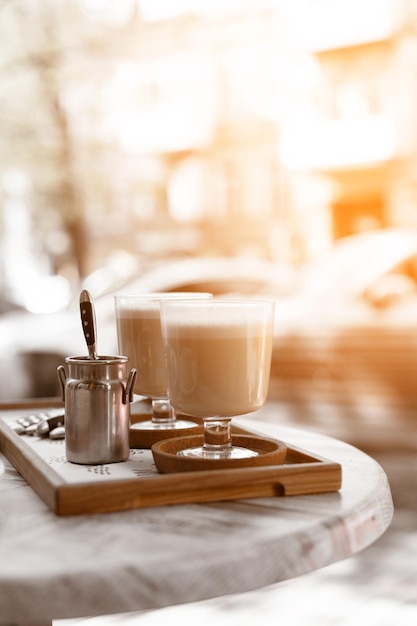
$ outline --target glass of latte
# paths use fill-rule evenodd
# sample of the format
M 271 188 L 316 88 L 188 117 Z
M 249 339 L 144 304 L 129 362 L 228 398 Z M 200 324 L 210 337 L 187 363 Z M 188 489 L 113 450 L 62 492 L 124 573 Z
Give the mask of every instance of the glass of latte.
M 160 313 L 160 303 L 165 300 L 202 299 L 206 300 L 213 297 L 211 293 L 189 292 L 165 292 L 161 293 L 114 295 L 117 329 L 118 347 L 119 353 L 128 357 L 130 366 L 137 370 L 134 392 L 152 400 L 152 415 L 150 419 L 133 424 L 132 428 L 149 430 L 164 429 L 175 429 L 195 427 L 196 423 L 189 420 L 177 419 L 176 413 L 173 409 L 168 398 L 166 373 L 163 342 L 161 330 Z
M 206 301 L 167 301 L 161 303 L 161 323 L 165 346 L 168 390 L 171 403 L 175 410 L 204 419 L 204 445 L 183 450 L 177 454 L 211 459 L 242 458 L 258 454 L 250 449 L 232 445 L 231 420 L 233 416 L 250 413 L 262 407 L 266 399 L 269 384 L 274 322 L 274 301 L 243 300 L 214 298 Z

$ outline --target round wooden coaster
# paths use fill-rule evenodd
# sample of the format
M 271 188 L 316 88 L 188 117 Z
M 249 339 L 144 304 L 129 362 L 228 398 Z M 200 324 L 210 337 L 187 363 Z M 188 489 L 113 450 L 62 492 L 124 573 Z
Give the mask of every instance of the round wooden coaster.
M 271 465 L 281 465 L 286 459 L 287 447 L 283 442 L 276 440 L 247 435 L 232 435 L 232 445 L 247 448 L 256 451 L 258 455 L 245 458 L 204 459 L 182 456 L 176 454 L 182 450 L 203 445 L 203 435 L 192 436 L 171 438 L 157 443 L 152 446 L 152 452 L 156 467 L 162 473 L 216 469 L 238 468 Z
M 129 430 L 129 440 L 131 448 L 151 448 L 153 444 L 166 439 L 181 437 L 203 433 L 203 423 L 201 419 L 196 417 L 177 415 L 178 422 L 185 420 L 188 422 L 193 422 L 195 426 L 180 428 L 139 429 L 134 427 L 134 424 L 151 420 L 151 413 L 143 413 L 131 416 L 131 426 Z

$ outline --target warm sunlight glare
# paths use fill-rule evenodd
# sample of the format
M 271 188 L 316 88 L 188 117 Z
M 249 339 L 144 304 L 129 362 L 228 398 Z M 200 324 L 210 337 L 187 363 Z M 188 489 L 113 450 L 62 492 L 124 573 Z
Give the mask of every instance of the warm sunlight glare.
M 104 97 L 107 107 L 106 124 L 108 133 L 114 136 L 126 150 L 141 153 L 169 150 L 182 150 L 207 143 L 211 136 L 214 122 L 215 81 L 214 70 L 209 58 L 202 54 L 191 55 L 179 54 L 166 59 L 142 64 L 126 63 L 120 65 L 113 80 L 108 83 Z
M 283 133 L 281 148 L 281 157 L 286 166 L 290 168 L 333 168 L 362 165 L 384 161 L 394 157 L 396 149 L 396 140 L 394 128 L 389 119 L 383 116 L 369 116 L 364 118 L 318 121 L 314 123 L 298 123 L 288 126 Z

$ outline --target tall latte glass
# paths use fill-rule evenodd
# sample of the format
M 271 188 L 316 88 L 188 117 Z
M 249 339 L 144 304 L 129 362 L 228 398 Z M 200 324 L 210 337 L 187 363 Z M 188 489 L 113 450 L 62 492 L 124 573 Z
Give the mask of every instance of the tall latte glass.
M 129 365 L 137 370 L 134 392 L 152 399 L 152 419 L 135 423 L 133 427 L 139 429 L 169 429 L 195 427 L 196 423 L 189 420 L 178 419 L 168 399 L 166 373 L 163 341 L 161 332 L 160 311 L 160 304 L 163 300 L 204 299 L 212 298 L 212 294 L 208 293 L 184 292 L 165 292 L 133 295 L 118 295 L 114 296 L 117 328 L 118 346 L 119 353 L 129 357 Z
M 232 446 L 231 421 L 233 416 L 257 411 L 265 402 L 269 384 L 273 334 L 274 302 L 268 301 L 214 299 L 207 301 L 169 301 L 161 303 L 161 320 L 166 354 L 169 397 L 175 410 L 188 414 L 202 417 L 204 421 L 204 443 L 202 447 L 186 449 L 179 454 L 208 458 L 242 458 L 258 454 L 250 449 Z

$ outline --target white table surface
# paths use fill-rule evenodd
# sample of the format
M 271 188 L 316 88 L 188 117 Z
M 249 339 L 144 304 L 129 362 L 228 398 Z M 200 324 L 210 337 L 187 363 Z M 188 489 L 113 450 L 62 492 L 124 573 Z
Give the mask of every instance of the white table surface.
M 342 489 L 336 493 L 169 506 L 84 516 L 60 517 L 55 515 L 0 453 L 6 471 L 0 477 L 0 624 L 22 624 L 68 618 L 152 609 L 252 590 L 306 573 L 353 555 L 375 541 L 389 526 L 393 513 L 391 493 L 385 473 L 377 462 L 359 450 L 340 441 L 301 430 L 262 421 L 268 410 L 267 405 L 255 415 L 236 418 L 235 422 L 342 464 Z

